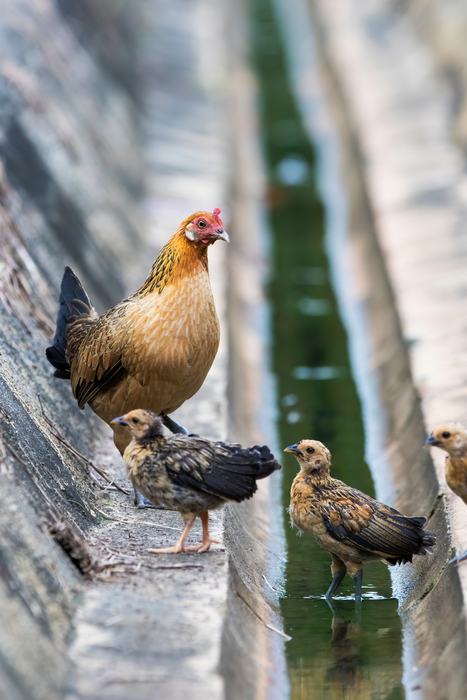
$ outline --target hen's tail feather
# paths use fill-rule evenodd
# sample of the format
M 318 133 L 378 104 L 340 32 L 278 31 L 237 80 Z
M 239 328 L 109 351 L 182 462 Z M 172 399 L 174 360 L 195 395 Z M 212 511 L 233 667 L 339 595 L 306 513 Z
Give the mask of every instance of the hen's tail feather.
M 70 367 L 66 353 L 67 349 L 67 327 L 76 318 L 93 314 L 94 310 L 90 300 L 81 283 L 70 267 L 66 266 L 62 280 L 59 299 L 59 307 L 57 315 L 56 327 L 56 331 L 52 345 L 46 349 L 46 356 L 48 360 L 56 369 L 55 376 L 59 378 L 70 378 Z

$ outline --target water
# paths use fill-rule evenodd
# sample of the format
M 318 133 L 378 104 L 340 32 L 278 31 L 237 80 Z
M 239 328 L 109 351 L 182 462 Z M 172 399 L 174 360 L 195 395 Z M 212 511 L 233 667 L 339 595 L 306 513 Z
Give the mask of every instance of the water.
M 324 210 L 316 187 L 314 154 L 302 124 L 288 79 L 281 40 L 270 0 L 249 0 L 251 24 L 251 52 L 258 79 L 264 150 L 269 180 L 268 204 L 273 243 L 273 273 L 269 289 L 273 310 L 273 370 L 276 376 L 280 406 L 279 436 L 281 445 L 286 446 L 306 437 L 321 440 L 332 451 L 332 475 L 374 496 L 374 489 L 370 472 L 364 460 L 364 432 L 360 403 L 350 368 L 346 336 L 331 283 L 324 243 Z M 364 570 L 363 600 L 360 612 L 356 610 L 353 598 L 353 581 L 346 576 L 331 607 L 323 597 L 331 580 L 329 555 L 318 547 L 311 536 L 301 536 L 286 522 L 286 535 L 288 554 L 284 595 L 281 600 L 284 630 L 293 638 L 285 645 L 292 700 L 371 699 L 403 699 L 401 625 L 387 567 L 380 563 L 367 565 Z M 295 457 L 283 455 L 283 509 L 289 505 L 290 486 L 298 468 Z

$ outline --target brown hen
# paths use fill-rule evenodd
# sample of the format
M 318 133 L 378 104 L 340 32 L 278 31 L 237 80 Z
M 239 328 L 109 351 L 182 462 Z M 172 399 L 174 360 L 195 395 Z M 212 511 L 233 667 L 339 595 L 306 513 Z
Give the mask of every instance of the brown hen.
M 149 549 L 150 552 L 175 554 L 185 551 L 207 552 L 214 541 L 209 534 L 209 510 L 217 509 L 228 501 L 240 502 L 253 496 L 257 489 L 256 481 L 266 477 L 281 468 L 267 446 L 244 448 L 240 445 L 221 442 L 213 442 L 195 435 L 176 435 L 166 438 L 163 434 L 163 425 L 160 418 L 148 410 L 136 410 L 115 419 L 115 423 L 126 428 L 131 439 L 123 454 L 129 477 L 135 488 L 154 503 L 178 510 L 182 516 L 185 524 L 180 538 L 175 546 L 164 549 Z M 203 539 L 201 545 L 185 548 L 185 541 L 197 517 L 201 518 L 203 529 Z
M 139 290 L 99 317 L 79 281 L 70 268 L 66 268 L 61 287 L 56 332 L 52 346 L 46 350 L 47 358 L 56 369 L 55 376 L 70 379 L 73 393 L 81 410 L 88 403 L 94 412 L 109 425 L 114 417 L 137 408 L 145 408 L 163 416 L 164 423 L 174 432 L 187 432 L 167 417 L 200 389 L 217 353 L 220 333 L 209 277 L 207 250 L 217 240 L 229 240 L 219 216 L 221 210 L 215 209 L 213 213 L 198 211 L 183 221 L 176 232 L 160 252 L 145 282 Z M 130 439 L 129 433 L 114 422 L 114 442 L 122 455 Z
M 422 529 L 426 521 L 425 517 L 405 517 L 396 510 L 330 476 L 331 453 L 320 441 L 304 440 L 283 450 L 293 453 L 300 465 L 300 471 L 292 483 L 290 510 L 291 520 L 296 527 L 313 535 L 320 546 L 331 554 L 333 580 L 326 594 L 326 598 L 331 598 L 347 573 L 355 580 L 355 600 L 361 600 L 363 562 L 381 560 L 390 565 L 411 562 L 414 554 L 424 555 L 436 541 L 435 534 Z

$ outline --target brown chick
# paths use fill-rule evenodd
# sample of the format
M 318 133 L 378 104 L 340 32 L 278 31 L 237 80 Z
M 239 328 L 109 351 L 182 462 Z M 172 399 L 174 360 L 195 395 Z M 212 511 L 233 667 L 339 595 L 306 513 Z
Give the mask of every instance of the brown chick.
M 52 346 L 46 350 L 47 358 L 56 369 L 55 377 L 70 379 L 73 393 L 81 410 L 88 403 L 94 412 L 109 425 L 115 416 L 137 408 L 145 408 L 163 416 L 164 424 L 173 432 L 187 432 L 168 416 L 200 389 L 217 353 L 220 338 L 219 325 L 209 279 L 207 249 L 217 240 L 229 240 L 219 216 L 221 210 L 215 209 L 213 213 L 199 211 L 184 220 L 176 232 L 159 254 L 145 282 L 140 289 L 105 313 L 99 318 L 81 284 L 70 268 L 66 267 L 61 286 L 56 332 Z M 113 423 L 115 443 L 122 455 L 131 436 L 118 424 Z
M 148 410 L 135 410 L 113 420 L 128 431 L 131 441 L 124 451 L 123 458 L 127 467 L 127 473 L 135 488 L 151 501 L 179 511 L 185 523 L 180 539 L 175 546 L 163 549 L 148 549 L 149 552 L 175 554 L 186 551 L 207 552 L 213 542 L 209 533 L 209 510 L 217 509 L 228 501 L 240 502 L 253 496 L 257 489 L 256 481 L 266 477 L 281 468 L 267 446 L 244 448 L 237 444 L 214 442 L 192 435 L 176 435 L 166 438 L 163 434 L 163 424 L 160 417 Z M 203 530 L 202 544 L 192 547 L 185 547 L 185 541 L 197 517 L 201 518 Z
M 347 572 L 355 580 L 355 600 L 361 600 L 363 562 L 381 560 L 390 565 L 411 562 L 414 554 L 425 555 L 436 542 L 435 534 L 422 529 L 426 521 L 425 517 L 405 517 L 396 510 L 330 476 L 331 453 L 320 441 L 304 440 L 283 450 L 293 453 L 300 465 L 300 471 L 292 483 L 290 513 L 292 522 L 296 527 L 313 535 L 320 546 L 331 554 L 333 580 L 326 594 L 327 600 L 332 597 Z
M 467 430 L 461 424 L 454 422 L 449 422 L 439 426 L 431 432 L 425 443 L 428 446 L 435 446 L 446 451 L 448 454 L 445 461 L 446 473 L 446 481 L 449 487 L 467 504 Z M 460 562 L 467 559 L 467 551 L 451 560 Z

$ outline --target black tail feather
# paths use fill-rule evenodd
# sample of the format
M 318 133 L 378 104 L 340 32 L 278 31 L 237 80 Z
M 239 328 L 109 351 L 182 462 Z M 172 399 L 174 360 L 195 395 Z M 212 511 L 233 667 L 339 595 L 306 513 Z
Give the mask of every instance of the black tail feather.
M 275 460 L 274 456 L 268 446 L 264 445 L 263 446 L 255 445 L 253 449 L 255 449 L 259 452 L 260 456 L 260 467 L 256 479 L 262 479 L 267 477 L 275 471 L 281 469 L 281 465 Z
M 79 280 L 70 267 L 66 266 L 62 280 L 59 299 L 59 306 L 56 324 L 56 331 L 52 345 L 46 349 L 46 356 L 48 360 L 56 369 L 55 376 L 59 378 L 70 378 L 70 367 L 66 353 L 67 347 L 67 328 L 68 324 L 78 317 L 93 313 L 93 308 L 90 300 Z

